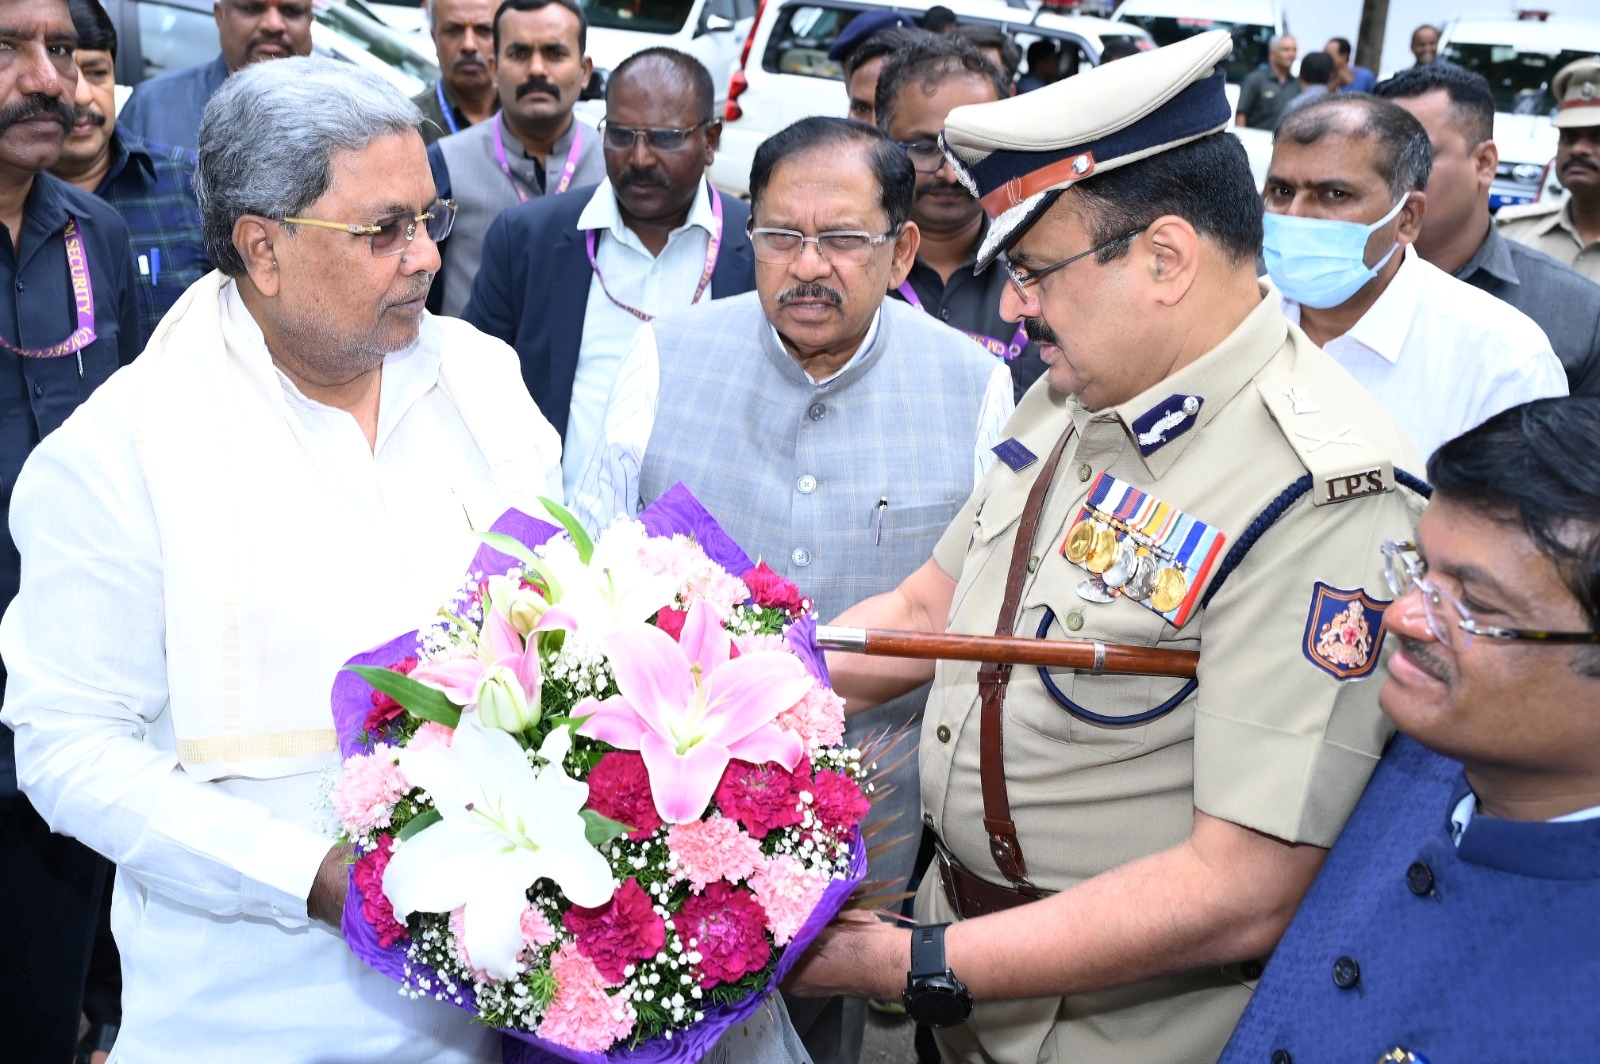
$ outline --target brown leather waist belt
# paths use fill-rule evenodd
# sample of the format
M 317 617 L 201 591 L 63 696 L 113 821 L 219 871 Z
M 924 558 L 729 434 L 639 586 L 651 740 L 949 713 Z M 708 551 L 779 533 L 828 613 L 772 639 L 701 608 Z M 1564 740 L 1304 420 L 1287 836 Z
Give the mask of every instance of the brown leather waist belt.
M 936 841 L 936 860 L 941 883 L 947 902 L 960 918 L 968 919 L 1006 910 L 1049 896 L 1052 892 L 1033 889 L 1033 893 L 991 883 L 981 878 L 963 866 L 940 841 Z

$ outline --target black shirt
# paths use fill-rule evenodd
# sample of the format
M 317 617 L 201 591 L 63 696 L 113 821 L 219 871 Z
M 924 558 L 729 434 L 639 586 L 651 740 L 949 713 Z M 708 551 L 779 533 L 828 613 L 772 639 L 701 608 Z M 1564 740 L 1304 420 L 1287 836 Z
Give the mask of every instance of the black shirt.
M 910 270 L 908 280 L 928 313 L 954 328 L 987 337 L 1010 346 L 1017 332 L 1017 323 L 1005 321 L 999 314 L 1001 295 L 1008 281 L 1004 270 L 995 262 L 981 274 L 974 275 L 972 266 L 989 224 L 986 218 L 971 254 L 952 274 L 948 283 L 919 256 Z M 1020 355 L 1006 362 L 1013 378 L 1014 395 L 1017 400 L 1047 369 L 1040 356 L 1038 344 L 1028 341 Z

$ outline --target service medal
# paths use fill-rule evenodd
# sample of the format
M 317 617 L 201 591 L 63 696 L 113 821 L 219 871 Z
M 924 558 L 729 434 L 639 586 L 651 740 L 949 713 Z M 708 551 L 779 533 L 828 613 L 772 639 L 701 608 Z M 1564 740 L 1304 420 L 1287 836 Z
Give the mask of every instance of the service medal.
M 1121 589 L 1123 593 L 1139 602 L 1150 597 L 1158 567 L 1156 558 L 1147 552 L 1141 551 L 1136 558 L 1133 573 Z
M 1084 519 L 1077 522 L 1069 532 L 1063 548 L 1065 557 L 1074 564 L 1082 565 L 1088 557 L 1094 539 L 1095 525 L 1090 519 Z
M 1097 575 L 1093 575 L 1079 583 L 1075 589 L 1080 598 L 1086 601 L 1103 604 L 1113 601 L 1117 596 L 1116 592 L 1106 587 L 1102 579 Z
M 1134 574 L 1137 556 L 1135 543 L 1130 539 L 1124 539 L 1120 545 L 1114 562 L 1102 575 L 1103 582 L 1110 588 L 1121 589 Z
M 1164 613 L 1176 608 L 1183 601 L 1188 589 L 1188 580 L 1182 571 L 1172 566 L 1158 570 L 1154 577 L 1149 597 L 1150 604 L 1159 612 Z
M 1091 573 L 1098 575 L 1108 570 L 1116 559 L 1118 544 L 1117 536 L 1111 528 L 1099 527 L 1094 531 L 1092 545 L 1084 564 Z

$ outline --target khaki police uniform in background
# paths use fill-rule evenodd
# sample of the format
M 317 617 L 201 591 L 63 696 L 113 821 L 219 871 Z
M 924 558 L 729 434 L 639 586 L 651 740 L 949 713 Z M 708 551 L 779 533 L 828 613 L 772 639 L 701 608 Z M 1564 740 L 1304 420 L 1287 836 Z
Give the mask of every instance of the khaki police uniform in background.
M 1394 482 L 1393 466 L 1421 476 L 1422 460 L 1378 403 L 1282 315 L 1277 294 L 1264 284 L 1262 302 L 1220 346 L 1132 401 L 1096 414 L 1039 382 L 1021 402 L 1007 432 L 1040 459 L 1019 471 L 997 461 L 935 549 L 935 561 L 957 582 L 948 631 L 994 634 L 1020 516 L 1035 478 L 1066 426 L 1074 426 L 1043 510 L 1015 631 L 1033 637 L 1048 607 L 1057 617 L 1048 636 L 1201 652 L 1198 688 L 1174 712 L 1143 725 L 1100 726 L 1073 717 L 1051 698 L 1032 667 L 1014 668 L 1004 703 L 1004 763 L 1011 808 L 1032 884 L 1056 892 L 1187 839 L 1195 809 L 1287 841 L 1329 847 L 1353 808 L 1392 729 L 1376 704 L 1382 673 L 1374 661 L 1362 680 L 1340 680 L 1310 660 L 1306 633 L 1317 583 L 1387 601 L 1380 546 L 1385 538 L 1410 539 L 1423 501 Z M 1229 965 L 1092 993 L 977 1005 L 967 1024 L 935 1031 L 945 1060 L 1075 1064 L 1161 1064 L 1215 1061 L 1248 1000 L 1259 965 Z M 1099 605 L 1075 591 L 1090 574 L 1062 556 L 1061 547 L 1096 476 L 1104 471 L 1222 530 L 1227 538 L 1209 579 L 1213 583 L 1226 552 L 1280 493 L 1309 473 L 1312 485 L 1259 540 L 1207 609 L 1193 611 L 1182 629 L 1125 596 Z M 1007 883 L 990 856 L 980 785 L 978 664 L 941 661 L 920 737 L 924 817 L 966 869 L 995 884 Z M 1177 692 L 1180 679 L 1051 671 L 1067 696 L 1096 713 L 1125 716 L 1147 711 Z M 1129 425 L 1175 395 L 1201 399 L 1188 430 L 1168 430 L 1168 442 L 1142 457 Z M 956 920 L 936 874 L 929 874 L 916 901 L 919 924 Z M 1386 653 L 1373 626 L 1369 655 Z

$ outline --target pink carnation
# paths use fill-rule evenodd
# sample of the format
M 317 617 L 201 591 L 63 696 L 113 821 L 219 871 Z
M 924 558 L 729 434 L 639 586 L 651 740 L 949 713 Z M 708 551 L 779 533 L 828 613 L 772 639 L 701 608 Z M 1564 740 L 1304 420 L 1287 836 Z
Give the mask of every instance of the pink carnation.
M 758 652 L 770 652 L 791 653 L 785 640 L 781 635 L 757 632 L 733 636 L 733 644 L 739 655 Z
M 662 822 L 654 802 L 647 769 L 638 753 L 613 751 L 603 755 L 587 777 L 589 792 L 587 807 L 608 818 L 632 828 L 627 837 L 637 842 L 649 837 Z
M 363 916 L 377 933 L 380 947 L 387 948 L 408 937 L 408 928 L 396 920 L 393 908 L 382 887 L 384 873 L 391 857 L 394 840 L 392 836 L 380 835 L 374 848 L 356 860 L 353 869 L 354 880 L 360 894 Z
M 531 905 L 523 911 L 520 922 L 524 945 L 530 949 L 548 945 L 556 940 L 556 931 L 545 916 L 537 907 Z
M 653 537 L 646 540 L 639 553 L 641 568 L 655 575 L 666 575 L 672 578 L 684 609 L 703 599 L 718 610 L 719 615 L 725 615 L 736 605 L 743 603 L 749 595 L 744 584 L 710 559 L 699 545 L 685 535 L 677 534 L 670 537 Z
M 375 746 L 370 754 L 356 754 L 345 760 L 342 774 L 333 791 L 333 808 L 351 836 L 362 836 L 373 830 L 389 827 L 393 806 L 411 788 L 398 767 L 395 748 L 381 742 Z
M 807 869 L 795 856 L 779 855 L 767 861 L 764 866 L 749 882 L 755 896 L 766 913 L 767 925 L 778 945 L 788 944 L 820 902 L 829 880 L 824 873 Z
M 606 993 L 607 983 L 592 961 L 580 953 L 574 943 L 566 943 L 551 957 L 550 969 L 557 986 L 556 994 L 546 1009 L 543 1020 L 535 1033 L 540 1037 L 569 1048 L 593 1052 L 603 1052 L 633 1031 L 637 1017 L 631 1004 L 620 997 L 614 998 Z
M 623 981 L 628 965 L 655 957 L 665 945 L 665 925 L 636 879 L 629 877 L 604 906 L 589 908 L 573 905 L 563 916 L 562 925 L 576 937 L 579 950 L 592 961 L 599 972 L 614 983 Z
M 824 827 L 835 831 L 849 831 L 871 810 L 870 802 L 854 780 L 832 769 L 823 769 L 818 771 L 810 786 L 813 796 L 812 811 Z
M 414 750 L 420 750 L 439 745 L 449 747 L 453 740 L 453 729 L 434 722 L 425 722 L 420 725 L 407 745 L 407 749 Z
M 694 966 L 699 985 L 706 988 L 738 980 L 765 967 L 772 953 L 766 934 L 766 915 L 751 892 L 718 882 L 710 885 L 703 895 L 691 895 L 673 920 L 674 929 L 690 950 L 698 952 L 700 959 Z
M 819 684 L 814 686 L 800 702 L 779 714 L 775 720 L 778 725 L 799 735 L 807 750 L 841 745 L 845 729 L 845 700 L 828 688 Z
M 385 726 L 402 715 L 405 711 L 399 702 L 383 692 L 374 689 L 369 697 L 372 708 L 365 719 L 363 727 L 366 732 L 376 735 L 382 731 Z M 418 659 L 412 655 L 393 665 L 387 667 L 391 670 L 402 675 L 409 675 L 418 665 Z
M 769 831 L 800 824 L 802 815 L 798 794 L 811 778 L 808 760 L 801 759 L 792 775 L 775 762 L 756 765 L 740 760 L 730 762 L 714 794 L 715 804 L 724 816 L 735 818 L 757 839 L 764 838 Z
M 675 640 L 679 640 L 687 617 L 687 612 L 669 607 L 664 607 L 656 614 L 656 625 Z
M 734 819 L 714 816 L 710 819 L 674 826 L 668 831 L 667 844 L 678 874 L 689 881 L 694 891 L 703 891 L 708 884 L 720 880 L 734 882 L 746 878 L 761 867 L 762 856 L 759 844 L 741 829 Z
M 477 968 L 472 962 L 465 945 L 465 918 L 463 905 L 451 911 L 449 916 L 448 925 L 457 959 L 469 970 L 472 979 L 476 982 L 490 982 L 491 978 L 485 970 Z
M 783 609 L 793 616 L 797 616 L 807 608 L 808 604 L 795 584 L 775 573 L 762 561 L 743 575 L 742 582 L 747 586 L 750 596 L 757 606 Z

